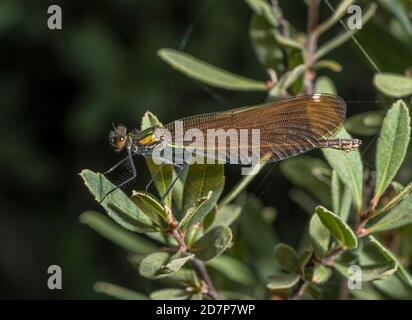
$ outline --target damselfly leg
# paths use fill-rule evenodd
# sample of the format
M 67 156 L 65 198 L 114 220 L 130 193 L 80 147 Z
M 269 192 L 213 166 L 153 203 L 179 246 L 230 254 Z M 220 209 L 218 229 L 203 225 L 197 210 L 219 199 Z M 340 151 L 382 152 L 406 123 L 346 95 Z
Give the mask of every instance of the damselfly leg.
M 135 179 L 137 175 L 137 172 L 132 158 L 132 154 L 130 150 L 128 152 L 128 156 L 104 173 L 106 174 L 111 172 L 116 168 L 123 163 L 127 161 L 128 168 L 131 170 L 131 177 L 123 181 L 114 188 L 107 192 L 100 201 L 101 204 L 107 197 L 109 195 L 113 192 L 118 189 L 120 189 Z
M 177 181 L 182 175 L 184 171 L 184 170 L 187 166 L 187 164 L 182 165 L 178 165 L 174 164 L 175 167 L 179 168 L 179 172 L 178 172 L 170 185 L 163 195 L 161 196 L 160 201 L 161 204 L 164 205 L 164 201 L 167 196 L 172 190 L 173 187 Z

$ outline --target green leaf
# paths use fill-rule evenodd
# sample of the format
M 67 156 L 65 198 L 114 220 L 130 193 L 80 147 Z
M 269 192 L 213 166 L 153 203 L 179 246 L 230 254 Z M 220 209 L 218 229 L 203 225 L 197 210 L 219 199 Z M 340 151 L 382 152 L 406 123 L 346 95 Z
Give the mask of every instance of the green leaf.
M 258 172 L 254 175 L 247 175 L 241 178 L 240 180 L 231 191 L 229 191 L 227 195 L 222 199 L 218 205 L 218 207 L 223 207 L 231 202 L 244 191 L 251 181 L 256 177 Z M 260 168 L 260 171 L 265 165 L 264 163 Z
M 314 88 L 315 93 L 319 93 L 336 94 L 336 88 L 332 80 L 329 78 L 325 76 L 321 76 L 316 79 L 315 86 L 315 90 Z
M 381 218 L 376 218 L 372 220 L 370 225 L 366 229 L 367 233 L 381 232 L 382 231 L 395 229 L 412 223 L 412 196 L 410 193 L 401 203 L 392 210 L 386 214 Z
M 173 166 L 164 164 L 165 165 L 159 165 L 155 164 L 151 156 L 145 157 L 147 165 L 151 174 L 152 178 L 154 178 L 154 183 L 160 197 L 164 195 L 173 181 L 174 173 Z M 142 119 L 141 124 L 141 131 L 156 126 L 163 126 L 162 124 L 154 114 L 150 112 L 146 112 Z M 171 191 L 164 200 L 165 205 L 169 207 L 171 206 L 171 198 L 173 193 Z
M 255 300 L 255 298 L 249 295 L 243 293 L 230 291 L 221 291 L 220 289 L 219 293 L 222 299 L 225 300 Z
M 264 0 L 244 0 L 255 13 L 256 15 L 264 17 L 270 25 L 274 27 L 278 27 L 279 24 L 273 13 L 272 9 L 268 2 Z
M 265 17 L 253 14 L 251 18 L 249 29 L 249 34 L 253 47 L 256 56 L 261 64 L 267 68 L 271 68 L 276 71 L 277 74 L 282 74 L 285 70 L 285 57 L 281 47 L 276 43 L 275 39 L 275 35 L 276 29 L 272 26 L 270 24 Z
M 336 171 L 334 171 L 332 172 L 331 183 L 331 192 L 332 206 L 332 210 L 335 212 L 339 212 L 340 208 L 341 199 L 340 198 L 341 194 L 340 189 L 340 182 L 337 174 Z
M 146 112 L 142 118 L 141 123 L 141 131 L 151 128 L 155 126 L 163 126 L 161 122 L 158 119 L 152 112 L 146 111 Z
M 147 240 L 139 236 L 128 231 L 121 227 L 112 220 L 108 218 L 104 215 L 100 213 L 93 211 L 87 211 L 82 213 L 80 217 L 80 222 L 87 225 L 96 231 L 104 237 L 115 243 L 121 247 L 131 252 L 138 254 L 148 254 L 152 252 L 157 250 L 157 247 L 151 243 Z
M 314 214 L 311 219 L 309 227 L 309 233 L 311 240 L 313 249 L 316 255 L 320 258 L 324 258 L 328 253 L 330 237 L 330 233 L 326 227 L 322 223 L 318 215 Z
M 192 245 L 191 250 L 199 259 L 204 260 L 209 260 L 223 253 L 231 243 L 232 235 L 230 228 L 223 226 L 217 226 L 207 232 Z
M 340 243 L 344 247 L 350 249 L 355 249 L 358 245 L 357 237 L 349 226 L 343 221 L 342 221 L 340 217 L 323 207 L 319 206 L 314 210 L 323 224 L 330 232 Z
M 391 0 L 378 0 L 380 4 L 393 14 L 396 18 L 397 21 L 401 24 L 402 28 L 409 36 L 410 37 L 412 37 L 412 24 L 408 15 L 408 10 L 402 3 L 402 1 L 396 0 L 395 1 Z M 409 9 L 409 13 L 410 15 L 410 11 Z M 409 3 L 410 5 L 410 0 Z
M 204 216 L 205 212 L 204 210 L 201 210 L 203 206 L 205 206 L 212 196 L 213 192 L 209 191 L 208 195 L 205 197 L 201 197 L 197 199 L 193 206 L 188 209 L 185 215 L 181 221 L 180 222 L 178 226 L 179 229 L 186 230 L 191 226 L 201 221 Z
M 242 284 L 246 286 L 251 286 L 255 284 L 255 280 L 253 274 L 246 265 L 239 261 L 229 256 L 221 255 L 207 262 L 206 265 L 218 271 L 224 275 L 229 279 L 238 283 Z
M 355 150 L 348 153 L 340 150 L 328 149 L 323 149 L 322 151 L 325 157 L 333 169 L 335 170 L 343 184 L 350 189 L 357 209 L 359 210 L 362 208 L 363 182 L 363 165 L 359 150 Z M 335 137 L 335 138 L 348 139 L 352 138 L 343 127 Z
M 293 86 L 297 83 L 302 80 L 304 74 L 308 67 L 304 64 L 300 64 L 296 66 L 292 69 L 293 70 L 287 72 L 281 77 L 276 85 L 271 89 L 269 93 L 269 97 L 283 97 L 287 96 L 287 90 Z
M 141 211 L 147 215 L 150 219 L 152 221 L 158 226 L 164 230 L 166 230 L 170 227 L 169 225 L 170 219 L 164 207 L 151 195 L 146 193 L 140 192 L 136 192 L 134 191 L 131 199 Z
M 283 290 L 290 289 L 296 286 L 298 283 L 300 279 L 300 275 L 294 274 L 280 274 L 272 277 L 272 281 L 267 284 L 267 288 L 271 290 Z
M 289 192 L 289 196 L 303 211 L 309 215 L 312 215 L 315 208 L 318 202 L 314 200 L 311 196 L 301 189 L 297 188 L 292 188 Z
M 323 284 L 331 277 L 332 273 L 332 269 L 321 264 L 316 264 L 315 266 L 311 268 L 306 271 L 307 275 L 306 276 L 308 280 L 315 284 Z
M 321 60 L 314 65 L 314 69 L 316 70 L 325 68 L 330 70 L 334 72 L 339 72 L 342 70 L 342 66 L 337 62 L 333 60 Z
M 412 287 L 412 278 L 407 271 L 403 266 L 398 260 L 396 256 L 388 249 L 379 242 L 375 237 L 371 236 L 367 237 L 371 243 L 376 247 L 385 258 L 388 261 L 396 264 L 397 266 L 397 271 L 400 277 L 402 277 L 406 282 L 408 284 Z
M 351 209 L 352 201 L 352 194 L 350 190 L 346 187 L 345 186 L 342 198 L 341 205 L 339 213 L 339 217 L 340 216 L 342 220 L 346 222 L 348 220 Z
M 131 231 L 138 232 L 151 232 L 156 231 L 156 228 L 144 213 L 139 210 L 136 206 L 127 196 L 123 191 L 117 189 L 108 195 L 101 204 L 111 218 L 123 227 Z M 117 187 L 106 179 L 102 174 L 93 172 L 89 170 L 84 170 L 79 174 L 83 179 L 85 184 L 98 202 L 110 191 Z
M 97 282 L 94 286 L 94 290 L 97 292 L 106 294 L 107 295 L 118 299 L 125 300 L 147 300 L 150 298 L 145 295 L 126 288 L 121 287 L 110 283 L 102 282 Z
M 153 300 L 185 300 L 189 298 L 190 294 L 189 292 L 184 289 L 180 288 L 166 288 L 168 289 L 163 289 L 157 290 L 155 291 L 150 294 L 150 298 Z
M 146 278 L 151 279 L 158 279 L 166 277 L 174 272 L 178 271 L 185 263 L 192 259 L 193 259 L 194 255 L 190 255 L 182 257 L 178 255 L 171 257 L 169 253 L 165 252 L 156 252 L 145 257 L 141 262 L 139 269 L 140 275 Z
M 347 12 L 348 7 L 352 5 L 355 1 L 356 0 L 342 0 L 339 4 L 337 8 L 333 10 L 333 13 L 329 19 L 319 25 L 315 31 L 317 35 L 320 35 L 331 28 L 333 26 L 339 22 Z
M 333 50 L 337 48 L 353 37 L 355 33 L 361 29 L 354 29 L 349 32 L 346 30 L 325 43 L 321 46 L 320 46 L 314 57 L 314 61 L 320 60 L 324 56 Z M 378 7 L 376 3 L 372 3 L 367 9 L 365 13 L 362 16 L 362 20 L 363 26 L 373 17 L 376 12 L 377 8 Z
M 398 171 L 405 157 L 410 138 L 410 118 L 408 109 L 403 101 L 399 100 L 390 109 L 384 119 L 377 146 L 376 161 L 377 172 L 375 194 L 375 198 L 379 199 L 382 194 L 386 189 Z
M 310 249 L 306 249 L 302 251 L 299 255 L 299 264 L 300 272 L 303 273 L 308 263 L 310 262 L 313 255 L 313 251 L 310 247 Z
M 343 192 L 341 192 L 341 184 L 338 176 L 335 170 L 332 172 L 331 187 L 331 192 L 332 204 L 333 212 L 337 212 L 344 222 L 348 220 L 348 216 L 350 212 L 352 200 L 352 196 L 350 190 L 345 186 Z
M 394 274 L 396 271 L 397 266 L 393 263 L 386 262 L 372 265 L 365 266 L 361 266 L 360 269 L 362 271 L 361 276 L 361 282 L 367 282 L 371 281 L 384 279 Z M 335 262 L 333 266 L 335 270 L 336 270 L 345 277 L 350 279 L 354 275 L 348 272 L 348 267 Z
M 177 283 L 181 285 L 188 286 L 197 286 L 200 284 L 196 272 L 191 268 L 181 267 L 183 268 L 181 268 L 175 272 L 171 273 L 166 279 L 162 279 L 164 283 L 165 282 Z
M 189 77 L 209 85 L 229 90 L 250 91 L 266 91 L 267 89 L 265 82 L 249 79 L 229 72 L 212 65 L 194 57 L 182 52 L 170 49 L 162 49 L 158 51 L 158 56 L 172 67 Z
M 379 73 L 375 75 L 373 82 L 376 88 L 386 95 L 392 97 L 398 98 L 407 96 L 412 94 L 412 78 L 401 75 L 389 73 Z
M 383 120 L 383 115 L 381 111 L 372 111 L 368 112 L 357 114 L 346 119 L 345 123 L 345 127 L 347 131 L 355 135 L 372 136 L 378 132 Z
M 274 253 L 277 260 L 282 269 L 286 271 L 288 271 L 298 273 L 300 272 L 300 265 L 298 256 L 296 252 L 291 246 L 281 243 L 275 247 Z
M 412 291 L 410 286 L 403 281 L 396 275 L 379 281 L 373 282 L 373 285 L 381 292 L 385 294 L 386 298 L 390 297 L 392 299 L 396 299 L 409 300 L 412 295 Z
M 213 221 L 208 229 L 210 229 L 216 226 L 222 225 L 223 226 L 229 226 L 240 216 L 242 209 L 243 208 L 239 205 L 235 204 L 228 204 L 218 209 L 215 216 Z
M 184 186 L 183 195 L 183 205 L 182 203 L 183 212 L 187 212 L 199 199 L 208 197 L 210 191 L 212 191 L 212 195 L 210 197 L 196 212 L 196 221 L 202 221 L 205 216 L 212 210 L 220 196 L 224 185 L 224 169 L 223 165 L 194 164 L 188 167 L 188 172 Z
M 396 205 L 410 193 L 412 192 L 412 182 L 410 183 L 399 191 L 396 195 L 396 196 L 391 199 L 384 207 L 378 210 L 377 215 L 385 212 L 391 209 Z M 394 182 L 391 183 L 394 184 Z
M 301 156 L 281 162 L 280 167 L 281 172 L 294 184 L 305 189 L 323 203 L 330 204 L 329 191 L 329 187 L 327 183 L 328 179 L 325 179 L 324 173 L 329 171 L 328 165 L 322 160 L 308 156 Z

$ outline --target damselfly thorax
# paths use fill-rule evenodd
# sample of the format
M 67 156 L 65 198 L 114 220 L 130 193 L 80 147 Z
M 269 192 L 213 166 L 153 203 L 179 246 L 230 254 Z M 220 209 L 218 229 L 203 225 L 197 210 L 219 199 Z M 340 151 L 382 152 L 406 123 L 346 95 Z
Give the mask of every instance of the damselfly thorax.
M 220 162 L 227 162 L 244 165 L 251 164 L 273 162 L 280 161 L 319 148 L 332 148 L 348 152 L 359 147 L 362 141 L 356 139 L 331 139 L 342 127 L 346 114 L 346 105 L 344 100 L 338 96 L 327 94 L 315 94 L 295 97 L 279 101 L 265 103 L 260 105 L 240 108 L 228 111 L 211 113 L 193 116 L 181 119 L 160 127 L 154 127 L 141 131 L 135 129 L 129 132 L 122 124 L 109 133 L 110 144 L 118 152 L 127 150 L 127 159 L 133 163 L 132 156 L 137 155 L 152 156 L 155 161 L 159 162 L 163 156 L 165 163 L 180 165 L 191 164 L 194 158 L 199 161 L 207 159 L 204 163 L 212 163 L 210 159 Z M 173 157 L 166 159 L 163 154 L 173 152 Z M 132 180 L 137 175 L 133 164 Z M 189 161 L 185 155 L 191 156 Z

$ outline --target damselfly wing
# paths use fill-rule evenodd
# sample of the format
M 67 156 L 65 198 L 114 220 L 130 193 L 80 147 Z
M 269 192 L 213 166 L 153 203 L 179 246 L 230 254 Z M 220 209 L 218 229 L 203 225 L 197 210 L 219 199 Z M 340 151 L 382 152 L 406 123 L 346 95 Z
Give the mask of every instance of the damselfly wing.
M 346 113 L 346 105 L 344 100 L 338 96 L 327 94 L 317 94 L 313 95 L 301 96 L 249 107 L 245 107 L 224 112 L 218 112 L 193 116 L 179 120 L 183 123 L 184 130 L 197 129 L 201 131 L 208 141 L 213 141 L 216 133 L 210 129 L 234 130 L 239 131 L 245 128 L 250 133 L 254 129 L 258 129 L 260 133 L 260 159 L 264 162 L 274 162 L 286 159 L 309 151 L 313 149 L 326 147 L 345 150 L 349 151 L 359 146 L 360 141 L 356 139 L 343 139 L 329 140 L 341 129 Z M 213 144 L 209 143 L 206 147 L 209 153 L 217 152 L 219 158 L 229 158 L 228 153 L 230 149 L 227 145 L 223 149 L 218 147 L 217 143 Z M 250 155 L 254 146 L 249 141 L 246 145 L 238 142 L 239 154 L 242 148 L 247 148 Z M 174 135 L 176 122 L 165 125 L 165 128 Z M 184 147 L 188 147 L 192 141 L 183 141 Z

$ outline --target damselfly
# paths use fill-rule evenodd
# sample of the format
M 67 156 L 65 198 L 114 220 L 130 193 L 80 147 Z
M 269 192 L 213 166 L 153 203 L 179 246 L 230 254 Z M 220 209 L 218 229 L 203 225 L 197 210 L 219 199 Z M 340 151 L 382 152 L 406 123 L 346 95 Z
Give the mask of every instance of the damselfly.
M 163 151 L 168 148 L 183 156 L 188 150 L 191 155 L 194 150 L 196 155 L 207 158 L 214 157 L 219 161 L 230 159 L 230 163 L 245 164 L 245 159 L 255 163 L 257 158 L 260 163 L 276 162 L 319 148 L 332 148 L 348 152 L 359 147 L 362 141 L 356 139 L 331 139 L 341 128 L 346 115 L 346 105 L 344 100 L 338 96 L 327 94 L 316 94 L 300 96 L 254 106 L 244 107 L 228 111 L 211 113 L 189 117 L 173 122 L 161 127 L 155 126 L 142 131 L 135 129 L 129 131 L 121 124 L 109 133 L 109 141 L 116 152 L 126 151 L 127 155 L 124 159 L 106 172 L 111 172 L 120 165 L 126 163 L 131 172 L 131 176 L 106 195 L 134 180 L 137 174 L 133 160 L 133 156 L 140 155 L 154 157 L 156 151 Z M 177 142 L 172 137 L 177 133 L 179 123 L 184 133 L 189 132 L 195 132 L 204 136 L 203 146 L 195 145 L 191 139 L 181 139 Z M 181 167 L 192 163 L 183 157 L 176 157 L 163 162 Z M 254 143 L 252 139 L 240 139 L 242 137 L 250 138 L 253 132 L 259 133 L 258 143 Z M 228 132 L 233 134 L 224 137 L 224 147 L 218 144 L 219 136 Z M 163 199 L 171 189 L 180 175 L 177 175 L 162 198 Z M 232 157 L 235 150 L 241 155 L 246 153 L 246 157 Z M 193 134 L 188 135 L 193 139 Z

